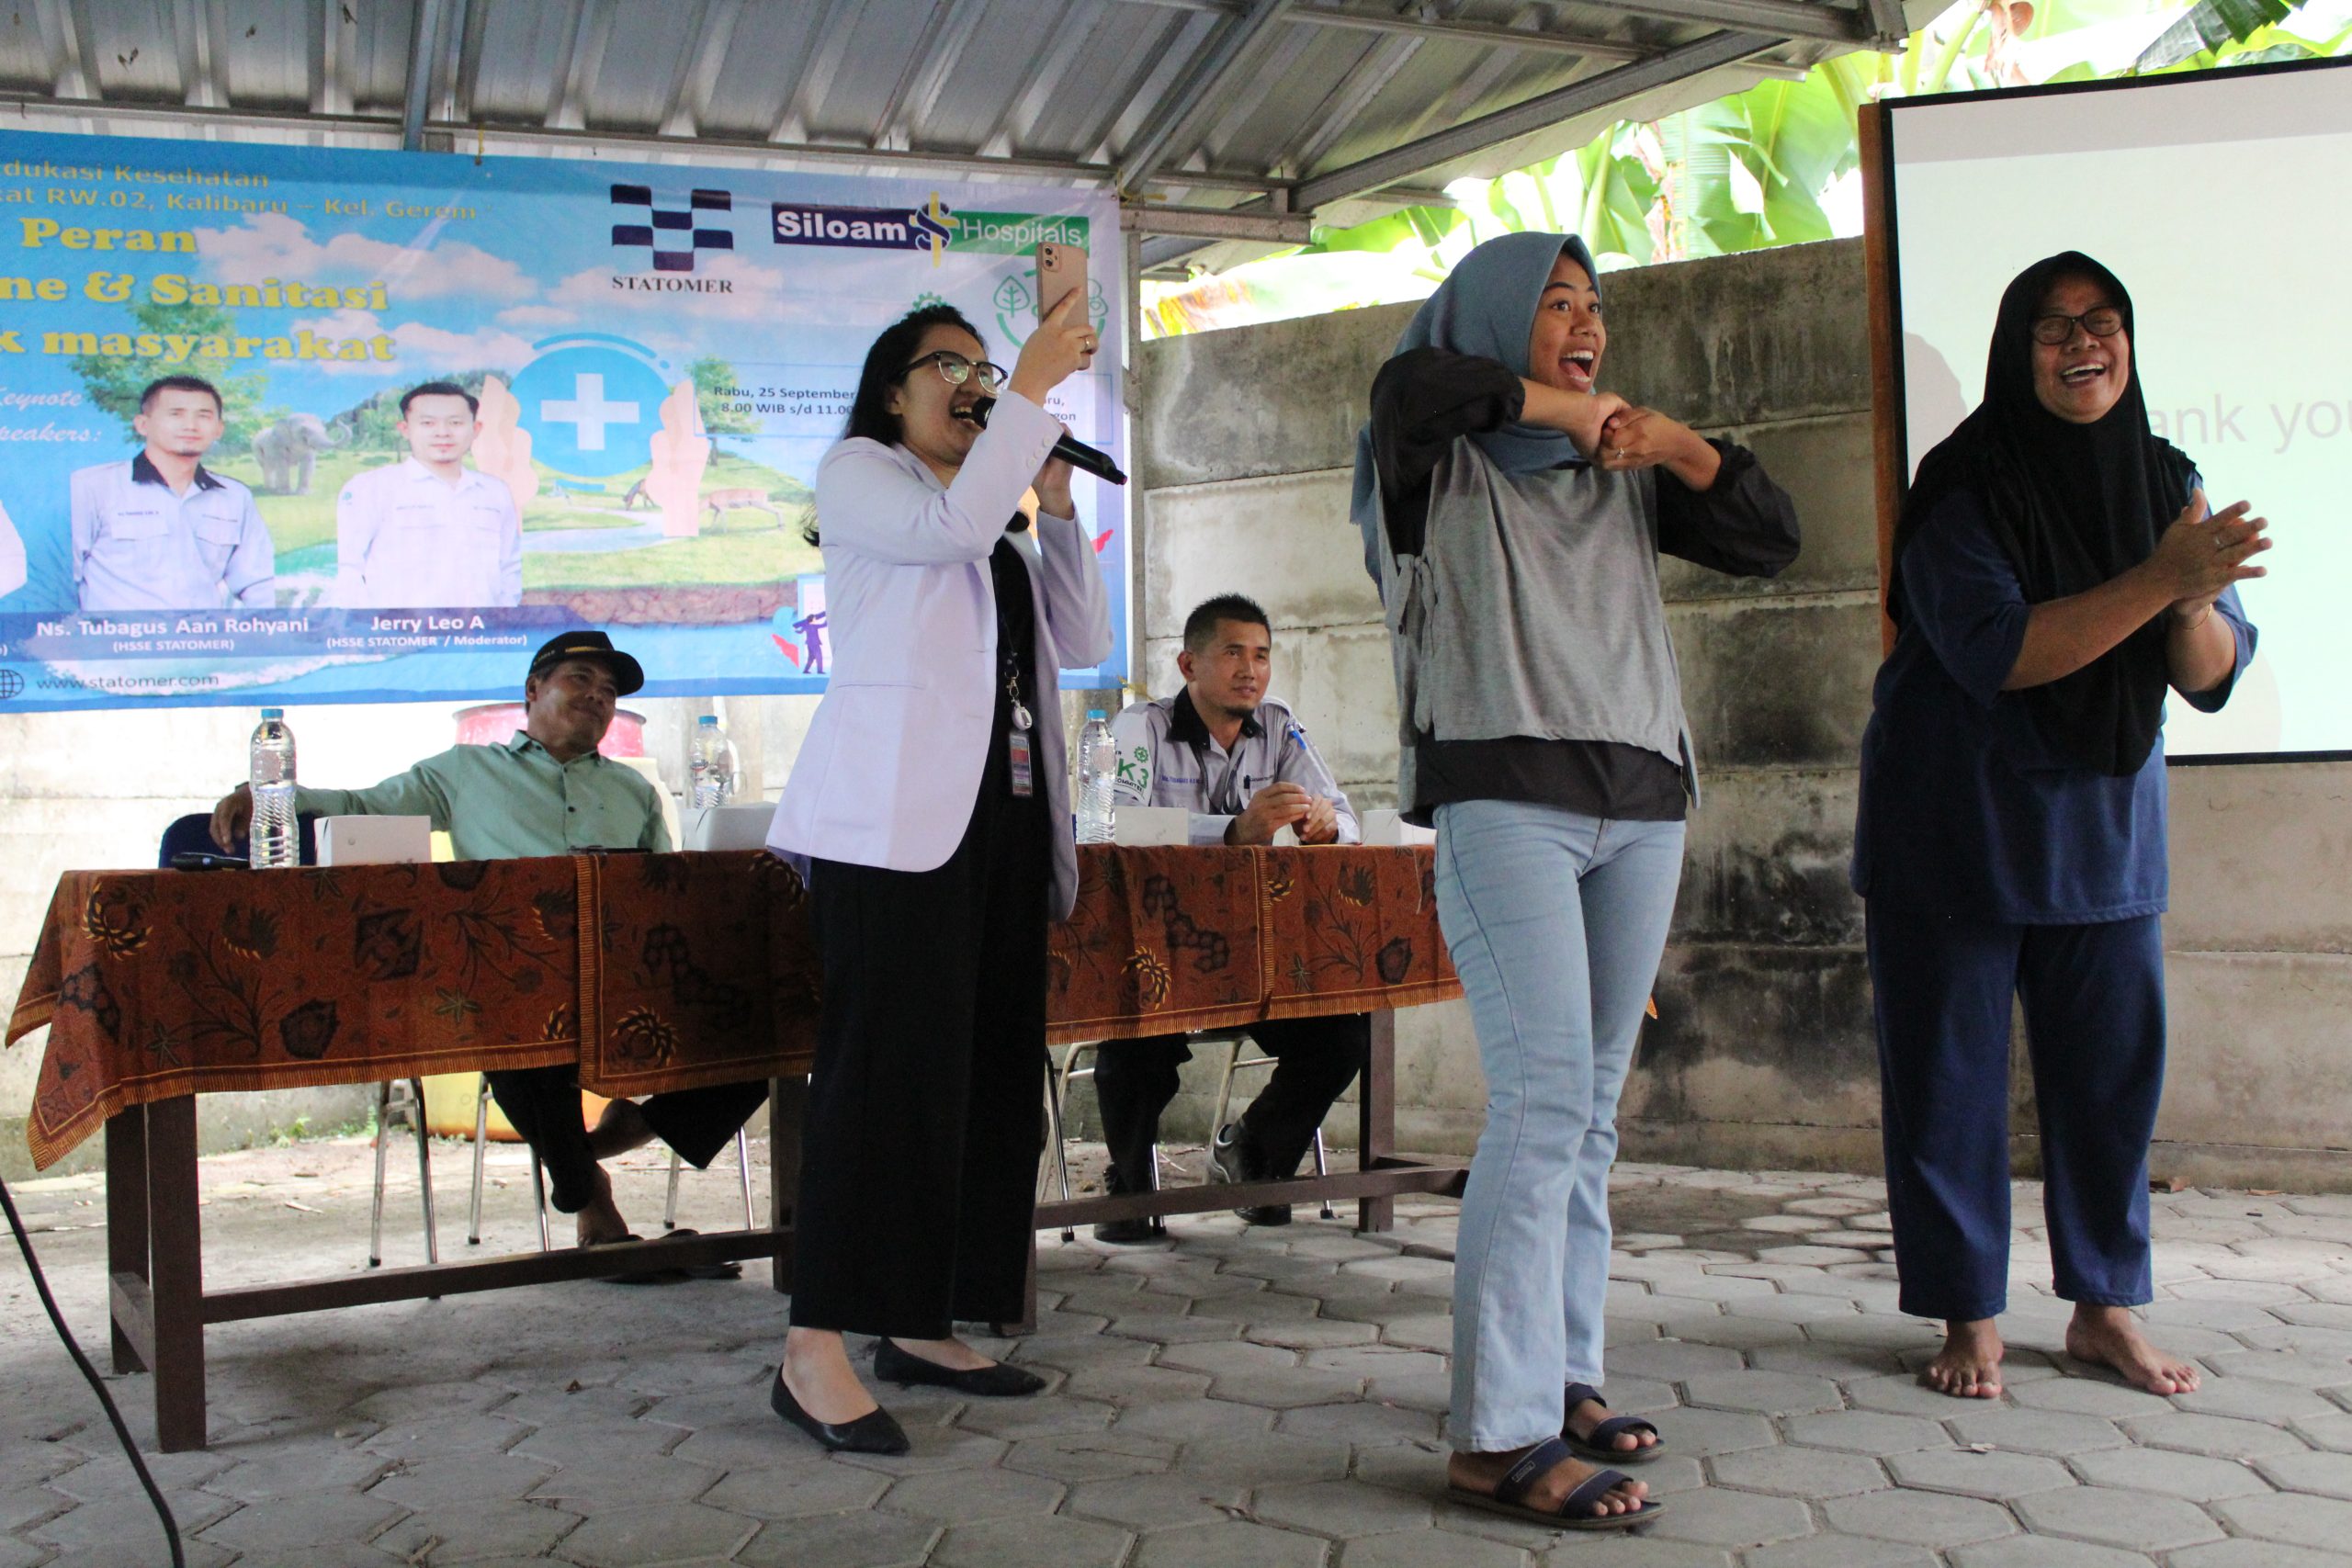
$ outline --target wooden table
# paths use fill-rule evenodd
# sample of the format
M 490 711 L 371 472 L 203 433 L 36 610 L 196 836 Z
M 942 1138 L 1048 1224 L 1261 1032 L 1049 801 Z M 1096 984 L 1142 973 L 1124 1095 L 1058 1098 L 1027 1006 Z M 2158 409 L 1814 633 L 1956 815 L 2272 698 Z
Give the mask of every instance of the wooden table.
M 769 1258 L 776 1290 L 788 1290 L 806 1074 L 814 1051 L 818 971 L 799 880 L 770 856 L 747 852 L 559 858 L 264 873 L 75 872 L 61 879 L 6 1037 L 51 1027 L 27 1138 L 44 1167 L 103 1126 L 107 1154 L 110 1303 L 116 1370 L 153 1371 L 159 1437 L 166 1452 L 204 1446 L 204 1328 L 209 1324 L 614 1274 L 640 1268 Z M 583 1087 L 614 1097 L 765 1077 L 771 1080 L 772 1212 L 764 1227 L 208 1291 L 203 1284 L 194 1095 L 578 1062 Z M 1394 1009 L 1460 994 L 1437 933 L 1427 850 L 1113 849 L 1083 849 L 1080 909 L 1055 932 L 1049 962 L 1049 1038 L 1101 1041 L 1319 1014 L 1373 1012 L 1373 1047 L 1360 1092 L 1361 1169 L 1317 1177 L 1041 1204 L 1039 1228 L 1262 1203 L 1354 1199 L 1364 1228 L 1385 1228 L 1396 1194 L 1459 1191 L 1464 1171 L 1394 1155 Z

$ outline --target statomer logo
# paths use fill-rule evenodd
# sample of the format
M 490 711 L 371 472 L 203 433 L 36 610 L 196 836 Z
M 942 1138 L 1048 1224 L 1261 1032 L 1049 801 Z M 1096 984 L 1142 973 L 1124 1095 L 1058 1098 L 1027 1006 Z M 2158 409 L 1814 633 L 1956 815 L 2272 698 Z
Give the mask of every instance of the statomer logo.
M 776 202 L 772 212 L 773 239 L 779 244 L 929 252 L 935 266 L 948 252 L 1006 254 L 1026 252 L 1042 241 L 1085 247 L 1089 220 L 1073 216 L 949 209 L 934 192 L 922 208 L 868 208 Z
M 673 292 L 732 292 L 731 280 L 690 277 L 700 255 L 734 250 L 731 193 L 720 189 L 695 188 L 682 196 L 658 192 L 649 186 L 613 184 L 609 199 L 616 209 L 611 233 L 613 245 L 624 253 L 638 253 L 650 261 L 653 276 L 614 276 L 616 288 Z

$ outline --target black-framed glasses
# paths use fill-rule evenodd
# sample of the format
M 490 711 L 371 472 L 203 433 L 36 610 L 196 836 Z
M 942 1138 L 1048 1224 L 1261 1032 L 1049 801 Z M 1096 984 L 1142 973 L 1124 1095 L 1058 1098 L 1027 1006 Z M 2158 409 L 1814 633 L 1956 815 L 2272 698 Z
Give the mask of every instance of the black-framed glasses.
M 935 366 L 943 378 L 952 386 L 960 386 L 974 378 L 983 392 L 994 394 L 1001 390 L 1010 376 L 1004 367 L 987 360 L 972 361 L 952 351 L 940 350 L 922 356 L 905 366 L 899 374 L 903 376 L 928 363 Z
M 2113 306 L 2101 306 L 2078 315 L 2052 312 L 2035 317 L 2030 325 L 2031 335 L 2036 342 L 2045 345 L 2062 344 L 2071 337 L 2077 323 L 2093 337 L 2109 338 L 2122 329 L 2124 322 L 2122 312 Z

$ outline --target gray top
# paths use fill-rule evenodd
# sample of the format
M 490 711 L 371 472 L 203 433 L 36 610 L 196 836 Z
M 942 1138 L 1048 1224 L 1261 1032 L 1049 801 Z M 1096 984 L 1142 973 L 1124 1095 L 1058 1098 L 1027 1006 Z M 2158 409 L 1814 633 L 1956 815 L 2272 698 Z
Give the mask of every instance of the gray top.
M 1453 740 L 1523 737 L 1619 742 L 1654 751 L 1681 769 L 1688 795 L 1698 798 L 1696 772 L 1658 584 L 1656 476 L 1648 470 L 1622 473 L 1589 467 L 1507 474 L 1469 437 L 1458 437 L 1432 473 L 1427 533 L 1419 557 L 1382 553 L 1383 586 L 1399 696 L 1402 750 L 1398 798 L 1416 800 L 1415 736 Z

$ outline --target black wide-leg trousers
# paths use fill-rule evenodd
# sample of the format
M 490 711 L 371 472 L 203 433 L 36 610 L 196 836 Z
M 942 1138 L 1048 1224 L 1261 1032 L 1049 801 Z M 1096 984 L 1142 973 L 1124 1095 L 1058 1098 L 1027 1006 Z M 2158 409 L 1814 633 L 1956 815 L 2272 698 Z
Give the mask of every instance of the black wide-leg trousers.
M 946 1338 L 956 1322 L 1014 1322 L 1023 1318 L 1043 1124 L 1049 840 L 1044 798 L 1010 796 L 1001 767 L 990 766 L 962 842 L 942 867 L 916 874 L 815 859 L 808 881 L 824 988 L 818 1050 L 805 1125 L 794 1251 L 793 1325 L 918 1339 Z

